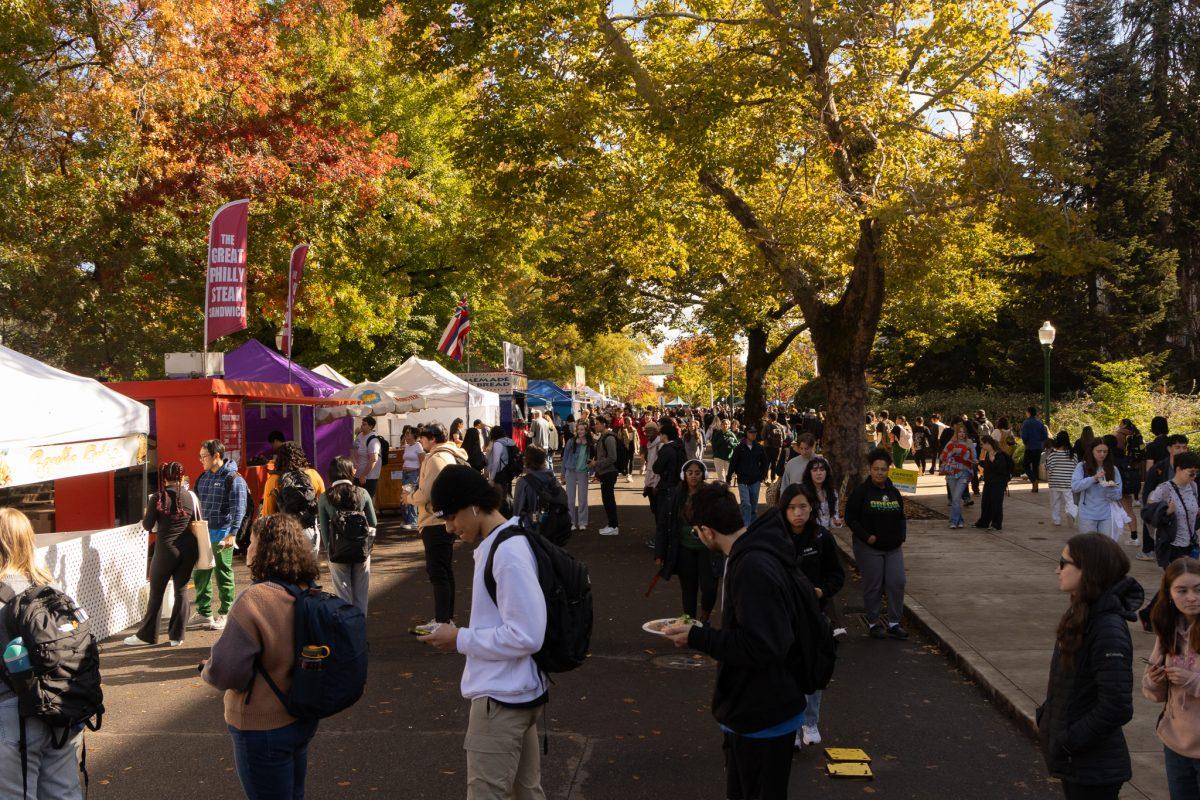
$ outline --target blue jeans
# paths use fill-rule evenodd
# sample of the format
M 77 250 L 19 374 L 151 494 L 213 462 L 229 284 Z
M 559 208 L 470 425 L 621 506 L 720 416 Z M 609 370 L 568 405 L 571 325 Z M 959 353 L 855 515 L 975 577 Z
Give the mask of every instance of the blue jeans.
M 747 527 L 755 519 L 756 515 L 759 495 L 760 483 L 746 484 L 739 481 L 738 486 L 743 522 Z
M 950 525 L 960 525 L 964 523 L 962 511 L 962 500 L 969 484 L 970 476 L 966 471 L 946 476 L 947 489 L 950 493 L 951 506 L 950 511 Z
M 76 732 L 62 748 L 53 748 L 51 737 L 62 731 L 52 731 L 43 721 L 29 717 L 26 721 L 28 798 L 32 800 L 52 799 L 57 800 L 82 800 L 83 792 L 80 783 L 78 760 L 81 737 Z M 23 784 L 22 767 L 19 747 L 20 737 L 18 702 L 15 696 L 10 695 L 0 704 L 0 798 L 21 798 Z
M 307 765 L 307 752 L 309 744 L 316 732 L 318 720 L 299 720 L 282 728 L 258 731 L 241 731 L 229 726 L 233 743 L 236 768 L 248 800 L 303 800 Z
M 1183 756 L 1164 746 L 1165 769 L 1171 800 L 1200 800 L 1200 759 Z
M 402 518 L 405 525 L 416 525 L 418 518 L 418 508 L 414 505 L 405 505 L 402 510 Z M 413 469 L 404 469 L 402 472 L 402 483 L 407 486 L 417 486 L 419 475 L 419 470 Z
M 818 690 L 812 694 L 806 696 L 806 706 L 804 714 L 804 725 L 816 727 L 819 723 L 820 709 L 822 697 L 822 691 Z

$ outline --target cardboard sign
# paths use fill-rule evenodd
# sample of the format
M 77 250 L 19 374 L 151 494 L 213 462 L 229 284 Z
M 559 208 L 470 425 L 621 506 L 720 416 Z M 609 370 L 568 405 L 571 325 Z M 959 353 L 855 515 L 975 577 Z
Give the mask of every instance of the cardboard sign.
M 919 475 L 918 471 L 895 467 L 889 469 L 888 477 L 900 492 L 912 494 L 916 494 Z

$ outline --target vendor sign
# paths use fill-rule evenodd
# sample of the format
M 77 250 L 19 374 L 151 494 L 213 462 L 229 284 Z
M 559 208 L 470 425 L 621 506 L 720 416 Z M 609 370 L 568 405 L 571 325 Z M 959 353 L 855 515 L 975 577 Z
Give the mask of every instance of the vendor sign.
M 248 198 L 225 204 L 215 213 L 210 224 L 206 281 L 205 316 L 205 346 L 222 337 L 247 328 L 246 294 L 247 288 L 247 258 Z
M 892 467 L 889 471 L 888 475 L 894 486 L 902 493 L 916 494 L 919 472 L 914 470 Z
M 464 373 L 459 376 L 472 386 L 501 394 L 511 394 L 515 391 L 524 392 L 528 385 L 528 378 L 524 375 L 508 372 L 490 372 L 486 373 Z
M 0 487 L 33 484 L 57 479 L 120 469 L 145 463 L 147 452 L 147 437 L 141 433 L 124 437 L 78 443 L 0 449 Z

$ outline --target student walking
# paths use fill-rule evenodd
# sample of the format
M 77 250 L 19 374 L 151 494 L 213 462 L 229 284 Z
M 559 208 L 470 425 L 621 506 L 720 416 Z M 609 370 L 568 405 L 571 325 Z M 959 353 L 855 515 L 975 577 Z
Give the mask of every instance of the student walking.
M 362 418 L 354 444 L 354 457 L 357 475 L 370 495 L 375 496 L 383 463 L 383 451 L 387 444 L 376 432 L 377 420 L 372 416 Z
M 1131 563 L 1119 545 L 1105 534 L 1083 533 L 1073 536 L 1062 550 L 1057 569 L 1059 590 L 1070 595 L 1070 605 L 1058 624 L 1045 701 L 1036 714 L 1040 744 L 1050 775 L 1061 780 L 1067 800 L 1117 800 L 1122 785 L 1131 778 L 1130 758 L 1122 728 L 1132 717 L 1132 643 L 1127 622 L 1133 620 L 1145 594 L 1137 581 L 1128 575 Z
M 5 682 L 0 681 L 0 727 L 6 740 L 0 743 L 0 797 L 45 800 L 82 800 L 83 794 L 77 757 L 80 731 L 68 731 L 67 741 L 56 747 L 55 742 L 64 732 L 52 728 L 41 719 L 33 716 L 24 718 L 24 765 L 19 745 L 21 720 L 18 696 Z M 15 596 L 34 586 L 53 585 L 53 576 L 39 563 L 34 529 L 25 514 L 14 508 L 0 507 L 0 587 L 5 587 Z M 8 646 L 8 634 L 0 634 L 0 641 Z M 0 615 L 8 603 L 0 600 Z
M 306 589 L 317 582 L 318 566 L 307 537 L 294 517 L 287 514 L 277 514 L 257 520 L 247 558 L 253 583 L 240 594 L 229 615 L 228 622 L 200 673 L 203 680 L 224 692 L 225 721 L 233 741 L 235 767 L 248 800 L 300 800 L 304 799 L 308 748 L 318 726 L 318 720 L 293 718 L 265 679 L 267 675 L 285 697 L 291 687 L 295 655 L 295 602 L 292 594 L 276 581 Z
M 981 436 L 982 451 L 980 455 L 979 462 L 983 472 L 984 482 L 979 520 L 975 524 L 975 528 L 986 529 L 990 527 L 997 531 L 1001 531 L 1003 522 L 1003 504 L 1006 491 L 1014 470 L 1014 463 L 1011 457 L 1000 448 L 996 440 L 990 435 Z
M 1052 522 L 1056 526 L 1060 526 L 1064 515 L 1073 503 L 1072 494 L 1072 479 L 1076 465 L 1076 461 L 1068 432 L 1064 430 L 1058 432 L 1050 447 L 1043 451 L 1042 463 L 1045 470 L 1050 491 L 1050 502 Z
M 355 485 L 356 472 L 352 459 L 337 456 L 329 466 L 331 481 L 328 491 L 321 495 L 318 506 L 319 530 L 326 551 L 334 592 L 341 599 L 367 613 L 371 564 L 370 552 L 378 523 L 372 498 L 366 490 Z M 343 553 L 354 538 L 365 536 L 362 552 Z M 339 547 L 333 546 L 339 538 L 347 543 Z
M 726 418 L 721 418 L 711 437 L 714 466 L 714 479 L 726 483 L 730 482 L 729 462 L 739 442 L 738 437 L 732 432 L 730 420 Z
M 606 514 L 607 525 L 599 530 L 599 534 L 605 536 L 619 535 L 619 524 L 615 493 L 615 485 L 619 474 L 618 465 L 619 448 L 616 436 L 610 430 L 608 420 L 603 417 L 596 417 L 594 423 L 594 431 L 596 440 L 594 456 L 590 466 L 600 483 L 602 503 Z
M 847 500 L 845 519 L 853 534 L 853 547 L 857 564 L 862 576 L 865 615 L 870 637 L 878 639 L 890 637 L 903 640 L 909 636 L 901 624 L 906 577 L 902 548 L 907 531 L 903 497 L 887 476 L 891 461 L 890 453 L 885 448 L 878 448 L 868 454 L 869 478 L 858 485 Z M 880 620 L 882 599 L 885 592 L 888 600 L 888 622 L 886 630 Z
M 1200 561 L 1182 556 L 1170 564 L 1164 572 L 1151 616 L 1156 637 L 1154 647 L 1142 680 L 1142 693 L 1147 699 L 1165 705 L 1156 727 L 1157 734 L 1163 745 L 1165 768 L 1171 800 L 1192 800 L 1200 796 L 1200 701 L 1200 624 Z
M 795 484 L 782 491 L 778 505 L 784 516 L 795 551 L 797 564 L 814 588 L 820 609 L 824 612 L 833 607 L 833 598 L 844 585 L 845 575 L 836 544 L 826 528 L 819 523 L 816 514 L 816 496 L 807 484 Z M 806 696 L 804 723 L 795 740 L 795 747 L 820 744 L 819 719 L 823 692 L 819 690 Z
M 717 583 L 709 550 L 700 540 L 685 512 L 687 502 L 699 489 L 707 477 L 707 471 L 701 460 L 686 461 L 681 473 L 682 481 L 668 512 L 669 520 L 663 531 L 667 536 L 658 535 L 655 542 L 655 563 L 660 566 L 659 576 L 667 580 L 678 575 L 682 596 L 683 613 L 704 623 L 708 622 L 716 603 Z M 696 600 L 699 593 L 699 606 Z
M 488 463 L 488 478 L 500 487 L 506 497 L 512 497 L 512 483 L 520 474 L 523 468 L 521 463 L 520 450 L 517 445 L 515 439 L 507 435 L 501 426 L 493 426 L 489 438 L 491 442 Z
M 1038 469 L 1043 449 L 1049 437 L 1049 433 L 1044 423 L 1039 419 L 1037 406 L 1030 406 L 1027 410 L 1027 417 L 1022 424 L 1020 431 L 1020 435 L 1024 448 L 1023 465 L 1025 473 L 1032 485 L 1032 492 L 1039 492 L 1039 480 Z
M 302 448 L 296 442 L 286 442 L 278 450 L 275 457 L 276 469 L 267 479 L 264 485 L 263 515 L 268 516 L 280 512 L 292 514 L 299 520 L 319 560 L 320 536 L 317 523 L 319 500 L 326 490 L 321 475 L 310 465 Z
M 199 502 L 191 492 L 182 488 L 184 474 L 181 462 L 170 461 L 162 464 L 159 469 L 157 494 L 151 496 L 142 524 L 145 529 L 155 533 L 154 553 L 151 559 L 148 603 L 142 622 L 135 634 L 123 640 L 126 645 L 157 645 L 160 628 L 161 606 L 168 582 L 173 583 L 174 603 L 168 627 L 168 640 L 172 647 L 183 644 L 189 612 L 187 585 L 198 559 L 198 544 L 190 526 L 199 516 Z
M 838 493 L 835 487 L 837 483 L 833 476 L 832 468 L 824 456 L 815 456 L 808 464 L 802 482 L 815 498 L 814 513 L 817 523 L 827 531 L 843 527 L 844 521 L 841 516 Z M 832 598 L 824 605 L 824 610 L 832 625 L 834 638 L 840 639 L 848 635 L 845 622 L 837 603 Z
M 419 517 L 418 507 L 411 501 L 411 495 L 418 484 L 421 462 L 424 455 L 424 450 L 416 439 L 416 428 L 407 424 L 403 429 L 401 451 L 402 455 L 401 470 L 402 483 L 404 488 L 404 501 L 402 507 L 403 530 L 415 530 Z
M 965 523 L 962 511 L 964 494 L 977 469 L 976 450 L 964 423 L 960 422 L 955 425 L 953 438 L 946 444 L 941 453 L 942 472 L 946 477 L 947 490 L 950 500 L 950 529 L 963 528 Z
M 586 423 L 579 422 L 574 424 L 574 435 L 567 440 L 562 458 L 564 479 L 568 501 L 568 507 L 572 523 L 572 530 L 587 530 L 589 514 L 588 496 L 589 474 L 589 464 L 595 457 L 594 445 Z
M 453 555 L 454 537 L 433 513 L 429 504 L 431 487 L 442 470 L 451 465 L 466 464 L 466 453 L 449 440 L 443 425 L 435 423 L 419 428 L 418 441 L 426 452 L 422 462 L 418 486 L 413 495 L 413 502 L 418 506 L 420 515 L 418 523 L 424 549 L 426 572 L 433 589 L 434 616 L 430 624 L 450 622 L 454 616 L 455 594 L 455 581 L 453 567 Z
M 505 534 L 508 529 L 520 526 L 516 518 L 507 518 L 499 512 L 502 499 L 499 490 L 468 466 L 446 466 L 431 488 L 430 512 L 443 523 L 447 531 L 475 548 L 469 627 L 457 628 L 452 622 L 439 625 L 420 640 L 440 650 L 466 655 L 460 690 L 470 704 L 465 741 L 467 800 L 544 800 L 536 719 L 548 699 L 548 686 L 532 656 L 541 649 L 546 634 L 547 610 L 533 550 L 526 536 Z M 495 589 L 484 580 L 490 564 Z
M 736 476 L 744 525 L 748 526 L 756 518 L 760 486 L 762 481 L 767 478 L 769 467 L 768 453 L 757 440 L 758 429 L 752 425 L 745 428 L 745 436 L 735 449 L 730 462 L 730 472 Z
M 224 445 L 217 439 L 202 442 L 199 457 L 203 470 L 195 484 L 195 492 L 201 504 L 201 518 L 207 520 L 215 563 L 214 569 L 196 569 L 193 574 L 196 611 L 188 624 L 203 624 L 214 630 L 222 630 L 235 596 L 234 575 L 232 561 L 236 535 L 247 512 L 249 495 L 247 483 L 238 473 L 236 463 L 225 459 Z M 214 616 L 212 587 L 215 580 L 217 590 L 217 608 Z
M 780 485 L 780 493 L 790 485 L 801 483 L 809 463 L 813 460 L 815 449 L 815 440 L 812 433 L 801 433 L 792 443 L 793 456 L 786 462 Z
M 1111 537 L 1115 541 L 1119 539 L 1119 533 L 1114 522 L 1113 505 L 1120 503 L 1122 492 L 1121 477 L 1110 455 L 1110 448 L 1103 438 L 1095 438 L 1091 443 L 1083 462 L 1076 466 L 1072 476 L 1072 491 L 1079 495 L 1077 518 L 1078 529 L 1081 533 L 1099 532 Z
M 789 664 L 795 645 L 809 640 L 796 577 L 791 574 L 795 567 L 795 551 L 781 513 L 772 507 L 747 527 L 727 484 L 703 484 L 689 500 L 687 512 L 704 546 L 727 557 L 721 627 L 674 625 L 663 632 L 678 647 L 691 647 L 719 661 L 712 708 L 723 733 L 726 769 L 725 797 L 766 800 L 786 799 L 796 731 L 803 725 L 806 699 Z

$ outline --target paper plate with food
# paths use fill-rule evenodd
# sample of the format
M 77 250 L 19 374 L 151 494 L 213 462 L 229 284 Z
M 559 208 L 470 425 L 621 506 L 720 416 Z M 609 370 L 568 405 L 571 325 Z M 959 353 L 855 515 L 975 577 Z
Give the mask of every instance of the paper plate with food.
M 701 624 L 699 621 L 686 614 L 678 617 L 658 619 L 649 621 L 643 624 L 642 629 L 651 634 L 663 636 L 663 631 L 670 627 L 678 625 L 684 625 L 697 626 Z

